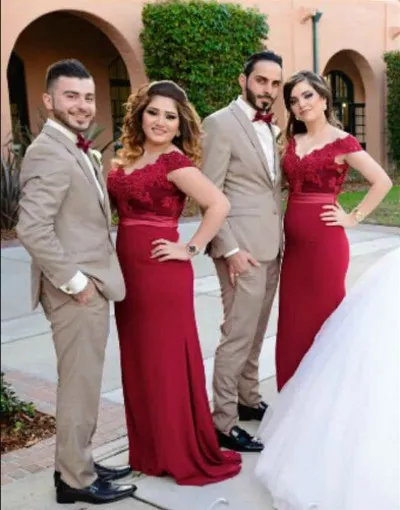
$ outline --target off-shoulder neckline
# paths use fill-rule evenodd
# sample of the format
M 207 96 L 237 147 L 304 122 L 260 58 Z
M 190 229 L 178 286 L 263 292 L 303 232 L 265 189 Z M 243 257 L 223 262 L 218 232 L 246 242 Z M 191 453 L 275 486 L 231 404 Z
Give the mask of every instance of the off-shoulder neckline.
M 142 167 L 131 170 L 129 173 L 125 172 L 123 165 L 118 165 L 117 170 L 121 172 L 125 177 L 128 177 L 133 174 L 139 171 L 140 172 L 150 167 L 155 165 L 159 162 L 162 157 L 172 154 L 176 153 L 187 158 L 187 156 L 177 149 L 175 149 L 168 152 L 163 153 L 158 156 L 154 162 L 148 163 Z
M 297 152 L 297 141 L 294 135 L 292 138 L 293 142 L 293 147 L 294 153 L 296 157 L 299 161 L 303 161 L 306 158 L 325 149 L 326 148 L 336 144 L 337 142 L 345 140 L 351 136 L 349 133 L 345 136 L 336 138 L 330 142 L 325 143 L 323 146 L 313 148 L 313 149 L 302 156 L 300 156 Z

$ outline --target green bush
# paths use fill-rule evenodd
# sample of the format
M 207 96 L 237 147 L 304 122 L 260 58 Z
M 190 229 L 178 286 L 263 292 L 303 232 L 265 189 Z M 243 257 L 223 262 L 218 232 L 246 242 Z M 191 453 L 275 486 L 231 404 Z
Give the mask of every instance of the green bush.
M 4 373 L 1 371 L 1 391 L 0 412 L 1 422 L 6 423 L 13 426 L 17 429 L 22 426 L 22 422 L 18 419 L 22 413 L 32 418 L 35 414 L 35 408 L 33 404 L 22 401 L 16 394 L 9 383 L 4 381 Z
M 149 3 L 145 5 L 142 12 L 143 28 L 140 37 L 144 52 L 144 61 L 147 75 L 150 80 L 170 79 L 176 82 L 185 89 L 200 116 L 204 117 L 225 105 L 239 94 L 237 79 L 248 56 L 264 48 L 269 28 L 265 16 L 255 9 L 245 9 L 238 5 L 213 1 L 193 0 L 186 1 L 178 0 L 168 0 L 164 2 Z
M 387 108 L 387 122 L 389 135 L 390 155 L 397 169 L 400 170 L 400 51 L 394 51 L 385 53 L 384 57 L 387 67 L 387 85 L 388 89 Z

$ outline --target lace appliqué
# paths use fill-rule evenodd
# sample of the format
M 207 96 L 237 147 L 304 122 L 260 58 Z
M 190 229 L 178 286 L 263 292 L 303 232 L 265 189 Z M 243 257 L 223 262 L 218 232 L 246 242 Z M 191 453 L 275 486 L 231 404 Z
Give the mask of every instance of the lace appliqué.
M 312 192 L 325 193 L 340 193 L 348 171 L 348 163 L 337 163 L 336 158 L 342 155 L 363 150 L 356 138 L 350 135 L 343 138 L 339 138 L 319 149 L 315 150 L 301 158 L 296 154 L 294 137 L 290 139 L 285 153 L 282 159 L 282 164 L 283 170 L 290 187 L 290 191 L 296 193 L 308 193 Z
M 109 173 L 107 181 L 107 187 L 113 204 L 115 204 L 120 218 L 137 218 L 144 214 L 147 216 L 152 215 L 178 219 L 182 212 L 185 200 L 185 195 L 171 182 L 167 178 L 168 173 L 181 168 L 195 166 L 186 156 L 176 151 L 161 155 L 156 162 L 135 170 L 129 174 L 125 174 L 122 167 L 113 168 Z

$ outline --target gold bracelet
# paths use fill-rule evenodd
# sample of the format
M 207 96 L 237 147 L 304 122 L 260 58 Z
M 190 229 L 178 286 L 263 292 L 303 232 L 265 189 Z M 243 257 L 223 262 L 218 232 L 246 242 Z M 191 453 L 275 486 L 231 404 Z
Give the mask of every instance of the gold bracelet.
M 351 213 L 355 219 L 357 223 L 363 222 L 362 221 L 365 219 L 366 215 L 357 208 L 356 208 L 354 209 L 353 209 L 352 213 Z

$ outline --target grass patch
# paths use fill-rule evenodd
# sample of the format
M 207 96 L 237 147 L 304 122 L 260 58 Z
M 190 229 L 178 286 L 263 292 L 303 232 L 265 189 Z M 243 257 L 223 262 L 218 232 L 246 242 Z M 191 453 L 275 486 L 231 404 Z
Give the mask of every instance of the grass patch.
M 395 185 L 390 191 L 380 205 L 365 219 L 363 223 L 387 225 L 400 227 L 400 185 Z M 355 191 L 345 191 L 339 195 L 339 201 L 343 208 L 348 212 L 354 209 L 361 201 L 368 192 L 368 188 Z

